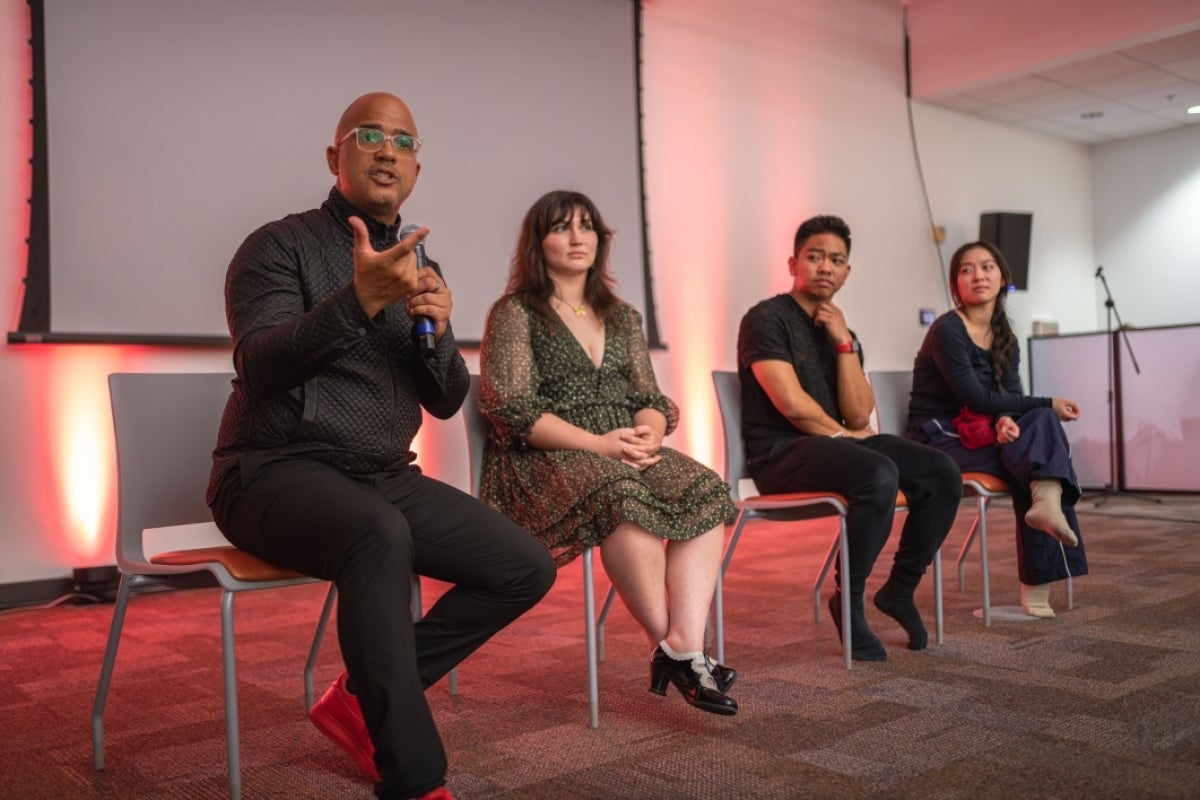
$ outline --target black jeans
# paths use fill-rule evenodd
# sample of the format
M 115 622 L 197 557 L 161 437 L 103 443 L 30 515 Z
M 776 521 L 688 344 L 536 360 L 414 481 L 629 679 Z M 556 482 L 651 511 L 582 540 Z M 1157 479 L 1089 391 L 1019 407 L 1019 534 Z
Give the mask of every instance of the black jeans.
M 374 745 L 381 781 L 376 791 L 380 798 L 411 798 L 445 783 L 446 756 L 423 691 L 544 596 L 554 582 L 556 569 L 544 546 L 517 525 L 462 491 L 422 475 L 415 466 L 397 472 L 350 477 L 317 460 L 290 457 L 261 466 L 244 486 L 240 470 L 233 470 L 221 484 L 212 508 L 217 524 L 233 544 L 271 563 L 335 583 L 339 593 L 337 628 L 342 654 Z M 454 584 L 418 623 L 410 615 L 410 576 L 415 573 Z
M 890 576 L 906 586 L 915 587 L 952 527 L 962 495 L 961 472 L 952 459 L 933 448 L 896 436 L 884 434 L 862 439 L 813 435 L 797 437 L 777 444 L 767 459 L 747 465 L 759 491 L 769 493 L 808 491 L 830 491 L 845 495 L 849 502 L 846 524 L 849 544 L 850 590 L 856 596 L 864 592 L 865 582 L 892 529 L 897 488 L 904 491 L 910 504 Z

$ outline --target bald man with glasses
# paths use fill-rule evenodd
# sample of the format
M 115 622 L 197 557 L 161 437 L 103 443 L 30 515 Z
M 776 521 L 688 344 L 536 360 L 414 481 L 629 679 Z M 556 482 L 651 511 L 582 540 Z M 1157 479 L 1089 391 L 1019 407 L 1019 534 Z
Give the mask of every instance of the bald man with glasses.
M 450 326 L 452 295 L 435 263 L 421 270 L 414 250 L 429 231 L 420 227 L 402 236 L 400 210 L 420 174 L 420 140 L 409 107 L 392 94 L 374 93 L 358 98 L 343 113 L 325 158 L 336 182 L 321 207 L 265 224 L 246 239 L 228 266 L 226 304 L 236 372 L 214 453 L 208 500 L 218 525 L 233 544 L 276 565 L 335 583 L 339 594 L 337 630 L 346 670 L 314 706 L 309 718 L 374 780 L 377 798 L 445 800 L 447 759 L 423 692 L 497 632 L 538 602 L 555 580 L 555 567 L 544 547 L 520 527 L 470 496 L 422 474 L 410 449 L 425 410 L 443 420 L 459 411 L 470 379 Z M 422 574 L 453 585 L 417 623 L 411 621 L 410 576 Z M 413 333 L 416 318 L 426 317 L 434 328 L 432 350 L 420 347 Z

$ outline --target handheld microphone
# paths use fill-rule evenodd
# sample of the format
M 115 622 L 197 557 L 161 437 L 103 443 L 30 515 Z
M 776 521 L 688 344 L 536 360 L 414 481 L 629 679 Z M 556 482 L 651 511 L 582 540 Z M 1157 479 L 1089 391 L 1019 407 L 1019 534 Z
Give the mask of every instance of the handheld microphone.
M 419 315 L 415 317 L 412 334 L 417 343 L 422 355 L 429 358 L 436 350 L 436 342 L 435 338 L 436 328 L 434 321 L 426 315 Z M 423 242 L 415 245 L 413 249 L 419 270 L 427 268 L 427 261 Z M 402 228 L 397 235 L 397 239 L 402 239 L 416 231 L 421 227 L 419 224 L 411 223 Z

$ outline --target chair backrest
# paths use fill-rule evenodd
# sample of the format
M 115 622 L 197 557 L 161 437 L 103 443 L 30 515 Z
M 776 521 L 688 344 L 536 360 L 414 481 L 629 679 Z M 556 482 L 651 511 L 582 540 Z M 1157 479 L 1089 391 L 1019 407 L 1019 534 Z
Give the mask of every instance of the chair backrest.
M 908 409 L 912 386 L 912 371 L 871 371 L 867 374 L 876 400 L 876 410 L 880 433 L 885 433 L 904 436 L 908 426 Z
M 119 566 L 144 562 L 143 533 L 144 529 L 212 521 L 211 513 L 204 499 L 222 413 L 230 392 L 231 373 L 118 373 L 108 375 L 117 455 L 118 511 L 116 554 Z
M 471 492 L 476 498 L 480 498 L 483 455 L 487 440 L 490 434 L 490 424 L 479 408 L 478 403 L 480 391 L 480 375 L 471 374 L 470 379 L 470 386 L 462 407 L 462 413 L 466 429 L 470 470 L 470 482 Z
M 741 432 L 742 418 L 742 402 L 740 380 L 737 372 L 729 371 L 713 371 L 712 375 L 722 422 L 725 451 L 725 480 L 730 485 L 732 496 L 735 502 L 742 500 L 740 485 L 741 481 L 750 478 L 746 465 L 744 446 Z

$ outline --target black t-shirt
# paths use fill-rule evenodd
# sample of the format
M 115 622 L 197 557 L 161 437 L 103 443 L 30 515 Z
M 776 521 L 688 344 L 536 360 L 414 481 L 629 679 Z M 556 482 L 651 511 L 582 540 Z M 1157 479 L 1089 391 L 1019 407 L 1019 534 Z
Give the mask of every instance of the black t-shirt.
M 845 422 L 837 401 L 837 353 L 826 329 L 815 324 L 812 318 L 789 293 L 784 293 L 760 302 L 748 311 L 741 321 L 738 344 L 738 367 L 742 396 L 742 433 L 745 444 L 748 464 L 764 463 L 778 442 L 808 435 L 797 428 L 777 410 L 752 373 L 751 364 L 764 360 L 780 360 L 792 364 L 801 386 L 828 415 L 839 422 Z

